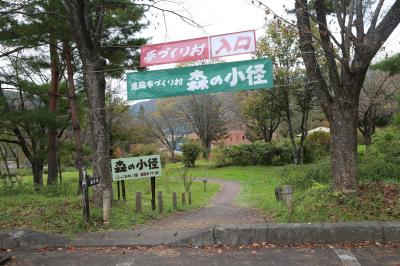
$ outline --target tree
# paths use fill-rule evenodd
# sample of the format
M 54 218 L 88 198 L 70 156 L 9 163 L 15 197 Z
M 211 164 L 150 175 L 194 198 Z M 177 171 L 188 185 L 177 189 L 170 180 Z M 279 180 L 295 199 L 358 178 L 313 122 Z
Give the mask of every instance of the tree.
M 145 120 L 147 124 L 150 129 L 151 136 L 161 142 L 170 152 L 172 161 L 174 160 L 174 156 L 177 145 L 183 138 L 187 132 L 185 123 L 184 114 L 178 110 L 177 104 L 175 99 L 164 99 L 166 100 L 159 101 L 157 105 L 157 111 L 149 113 L 145 116 Z
M 380 70 L 385 72 L 389 72 L 389 75 L 392 76 L 398 74 L 400 74 L 400 53 L 398 53 L 375 64 L 371 66 L 371 69 L 374 70 Z
M 292 146 L 292 151 L 295 165 L 303 163 L 303 155 L 304 143 L 308 129 L 307 125 L 310 111 L 312 109 L 313 95 L 312 88 L 307 84 L 304 72 L 300 67 L 302 63 L 299 47 L 297 30 L 293 27 L 289 27 L 277 21 L 273 21 L 267 25 L 266 34 L 258 43 L 258 50 L 257 54 L 259 57 L 266 56 L 272 59 L 274 67 L 275 84 L 280 92 L 280 103 L 282 111 L 282 117 L 286 122 L 288 127 L 288 131 Z M 301 134 L 299 144 L 296 139 L 296 134 Z M 297 119 L 299 122 L 295 123 Z
M 300 48 L 309 79 L 315 90 L 320 105 L 330 124 L 331 130 L 331 149 L 332 183 L 334 190 L 346 193 L 353 193 L 358 191 L 357 165 L 357 131 L 359 98 L 363 83 L 371 61 L 400 22 L 400 1 L 394 1 L 386 12 L 382 11 L 384 0 L 364 2 L 360 0 L 342 1 L 333 1 L 317 0 L 313 1 L 301 0 L 296 0 L 295 5 L 297 25 L 300 41 Z M 324 60 L 327 67 L 327 74 L 323 73 L 316 52 L 316 43 L 320 44 L 324 52 Z M 318 24 L 318 35 L 314 37 L 311 26 L 312 21 Z M 335 18 L 338 26 L 327 22 L 331 19 Z M 340 30 L 339 36 L 333 34 L 337 26 Z M 371 9 L 371 18 L 367 17 Z
M 376 126 L 383 126 L 388 125 L 397 105 L 395 98 L 395 93 L 398 92 L 399 86 L 397 85 L 399 81 L 399 76 L 390 77 L 387 73 L 380 71 L 368 71 L 360 96 L 358 127 L 364 138 L 364 141 L 367 147 L 367 151 L 371 143 L 371 137 L 375 132 Z
M 274 132 L 276 131 L 282 120 L 282 116 L 281 93 L 278 88 L 273 88 L 266 90 L 261 90 L 254 92 L 250 93 L 242 102 L 243 116 L 246 126 L 254 132 L 258 139 L 262 139 L 266 142 L 271 142 Z
M 115 68 L 120 65 L 130 61 L 131 65 L 136 66 L 138 55 L 137 51 L 131 52 L 127 48 L 130 46 L 138 46 L 144 43 L 145 39 L 135 38 L 136 33 L 140 31 L 145 25 L 140 22 L 145 10 L 142 7 L 134 5 L 129 1 L 115 1 L 111 2 L 103 1 L 97 1 L 93 2 L 86 0 L 64 0 L 63 2 L 70 25 L 72 29 L 82 63 L 83 73 L 83 78 L 86 90 L 88 101 L 91 133 L 92 137 L 93 161 L 94 175 L 101 177 L 100 182 L 94 191 L 94 202 L 101 206 L 103 191 L 109 191 L 112 198 L 111 174 L 111 166 L 109 152 L 110 146 L 108 128 L 106 122 L 105 97 L 106 84 L 105 79 L 105 71 L 109 68 Z M 106 59 L 111 60 L 108 66 Z M 125 45 L 120 45 L 122 40 Z M 123 72 L 123 67 L 119 72 Z M 115 47 L 118 43 L 119 47 Z
M 121 98 L 118 94 L 120 90 L 117 88 L 111 88 L 111 85 L 109 85 L 106 94 L 106 111 L 108 131 L 109 135 L 110 147 L 110 156 L 112 156 L 114 149 L 120 146 L 121 142 L 126 141 L 131 141 L 132 137 L 135 132 L 134 118 L 130 112 L 130 107 L 125 100 Z
M 39 87 L 34 84 L 22 80 L 17 84 L 7 81 L 19 90 L 6 91 L 0 85 L 0 98 L 1 102 L 0 107 L 1 111 L 0 122 L 2 130 L 2 135 L 9 136 L 0 140 L 2 142 L 15 144 L 20 146 L 24 154 L 31 164 L 34 186 L 35 190 L 40 190 L 43 186 L 43 173 L 44 161 L 47 145 L 45 138 L 46 123 L 51 119 L 48 111 L 45 106 L 41 104 L 42 99 L 25 91 L 40 91 Z
M 187 121 L 199 138 L 202 145 L 205 150 L 205 156 L 208 160 L 210 154 L 212 141 L 226 137 L 228 131 L 227 126 L 228 121 L 227 120 L 226 109 L 222 102 L 217 95 L 204 94 L 204 95 L 189 96 L 182 99 L 182 107 Z
M 39 55 L 38 59 L 37 68 L 42 68 L 45 74 L 50 67 L 51 79 L 49 89 L 49 106 L 50 111 L 57 115 L 58 96 L 58 87 L 62 76 L 58 53 L 59 48 L 57 42 L 62 39 L 71 34 L 62 17 L 55 14 L 61 14 L 62 5 L 60 1 L 35 1 L 25 2 L 3 1 L 0 4 L 3 11 L 4 20 L 0 21 L 2 39 L 0 45 L 9 51 L 1 55 L 9 57 L 18 52 L 29 51 L 28 54 Z M 48 175 L 47 184 L 50 185 L 57 183 L 58 168 L 58 144 L 57 137 L 60 132 L 55 123 L 50 123 L 47 128 L 48 142 L 48 156 L 47 160 L 48 168 Z M 42 56 L 47 53 L 51 55 L 48 63 L 43 64 Z M 40 47 L 42 49 L 31 49 Z M 49 48 L 44 48 L 47 44 Z

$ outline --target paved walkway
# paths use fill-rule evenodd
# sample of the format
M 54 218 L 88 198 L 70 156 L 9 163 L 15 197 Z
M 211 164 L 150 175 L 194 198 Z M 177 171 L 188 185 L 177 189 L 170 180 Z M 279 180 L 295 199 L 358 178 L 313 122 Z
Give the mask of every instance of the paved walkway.
M 240 207 L 234 204 L 234 200 L 240 191 L 240 184 L 237 182 L 218 179 L 213 179 L 207 178 L 208 182 L 217 183 L 222 184 L 221 189 L 205 207 L 189 211 L 175 213 L 164 219 L 158 220 L 146 225 L 139 226 L 135 229 L 195 229 L 209 227 L 214 225 L 233 224 L 255 224 L 264 223 L 270 221 L 265 217 L 264 217 L 258 209 Z
M 177 212 L 163 219 L 157 220 L 147 224 L 135 226 L 134 230 L 114 231 L 103 231 L 83 234 L 76 238 L 71 244 L 75 246 L 85 247 L 86 246 L 122 246 L 145 245 L 180 245 L 184 242 L 194 239 L 205 237 L 205 239 L 199 241 L 199 243 L 208 243 L 210 239 L 209 229 L 216 225 L 239 224 L 243 225 L 267 223 L 267 220 L 258 209 L 241 207 L 234 204 L 234 200 L 240 191 L 240 184 L 236 182 L 217 179 L 207 179 L 208 182 L 221 183 L 221 189 L 205 207 L 189 211 L 181 212 Z

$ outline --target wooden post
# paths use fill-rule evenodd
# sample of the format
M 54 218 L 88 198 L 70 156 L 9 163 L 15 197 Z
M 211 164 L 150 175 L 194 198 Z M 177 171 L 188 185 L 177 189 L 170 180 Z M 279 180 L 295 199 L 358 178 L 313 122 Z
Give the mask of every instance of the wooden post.
M 163 211 L 163 202 L 162 195 L 162 191 L 159 191 L 158 194 L 158 203 L 159 213 L 162 213 Z
M 122 193 L 123 201 L 127 202 L 126 201 L 125 183 L 125 180 L 123 180 L 121 181 Z
M 151 195 L 152 193 L 151 202 L 152 210 L 154 211 L 156 209 L 155 196 L 156 198 L 155 193 L 155 177 L 153 176 L 154 177 L 150 177 L 151 181 Z
M 172 196 L 173 208 L 175 211 L 177 208 L 177 196 L 176 192 L 173 192 Z
M 110 196 L 110 192 L 109 190 L 105 190 L 104 192 L 103 190 L 103 223 L 105 224 L 109 224 L 110 213 L 111 205 Z
M 282 192 L 282 188 L 280 187 L 275 187 L 275 195 L 276 199 L 278 202 L 282 200 L 283 200 Z
M 186 196 L 185 192 L 182 192 L 182 206 L 184 207 L 186 204 Z
M 117 188 L 118 200 L 120 200 L 120 181 L 117 181 Z
M 142 205 L 141 196 L 141 192 L 136 192 L 136 212 L 139 213 L 142 211 Z
M 190 206 L 192 203 L 192 194 L 190 190 L 188 194 L 188 200 Z
M 206 184 L 207 183 L 207 179 L 203 179 L 204 191 L 205 193 L 207 191 Z
M 285 202 L 287 208 L 290 215 L 293 213 L 293 191 L 292 186 L 288 185 L 284 185 L 283 187 L 282 185 L 282 191 L 283 199 Z

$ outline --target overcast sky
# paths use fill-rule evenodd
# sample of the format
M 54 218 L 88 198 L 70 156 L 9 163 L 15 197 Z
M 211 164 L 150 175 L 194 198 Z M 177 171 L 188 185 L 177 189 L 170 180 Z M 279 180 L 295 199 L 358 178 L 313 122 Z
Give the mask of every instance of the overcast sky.
M 149 43 L 160 43 L 168 41 L 172 41 L 226 33 L 256 29 L 256 34 L 257 38 L 263 35 L 265 22 L 266 22 L 264 10 L 251 4 L 251 0 L 178 0 L 191 15 L 195 21 L 204 26 L 204 30 L 196 28 L 184 23 L 177 17 L 171 14 L 166 14 L 166 28 L 163 17 L 159 14 L 158 18 L 152 17 L 148 17 L 156 20 L 160 25 L 150 25 L 143 33 L 144 36 L 152 38 Z M 281 0 L 269 1 L 263 0 L 267 5 L 279 15 L 286 17 L 288 16 L 284 10 L 283 5 L 290 8 L 294 7 L 294 0 Z M 400 52 L 400 27 L 398 27 L 392 35 L 386 44 L 386 52 L 390 55 L 394 53 Z M 179 10 L 178 6 L 170 4 L 167 7 L 175 10 Z M 388 5 L 394 2 L 394 0 L 386 0 Z M 269 19 L 273 19 L 270 14 Z
M 200 37 L 255 29 L 257 39 L 261 37 L 264 33 L 265 29 L 264 27 L 267 21 L 272 19 L 271 14 L 266 21 L 266 16 L 264 10 L 251 4 L 251 0 L 177 0 L 182 4 L 186 11 L 174 4 L 168 4 L 164 7 L 192 17 L 197 23 L 204 26 L 202 29 L 191 26 L 181 20 L 176 16 L 172 14 L 166 14 L 165 18 L 159 13 L 153 13 L 153 16 L 147 16 L 150 20 L 155 22 L 142 32 L 143 36 L 151 38 L 149 44 L 159 43 Z M 398 27 L 391 36 L 385 45 L 385 52 L 380 54 L 381 59 L 386 53 L 389 55 L 400 52 L 400 27 Z M 263 1 L 275 12 L 279 15 L 288 18 L 283 5 L 292 9 L 294 5 L 294 0 L 268 1 Z M 224 58 L 224 61 L 233 61 L 250 59 L 252 55 L 241 55 Z M 173 67 L 173 65 L 161 65 L 152 67 L 149 69 L 163 69 Z M 385 2 L 391 4 L 395 0 L 389 0 Z M 121 82 L 121 88 L 127 88 Z M 295 19 L 294 14 L 290 19 Z

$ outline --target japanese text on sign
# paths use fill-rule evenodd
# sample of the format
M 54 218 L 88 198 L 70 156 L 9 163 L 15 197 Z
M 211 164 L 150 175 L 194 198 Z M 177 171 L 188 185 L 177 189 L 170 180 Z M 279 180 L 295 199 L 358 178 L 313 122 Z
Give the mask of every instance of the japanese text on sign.
M 171 69 L 141 72 L 131 73 L 127 73 L 127 78 L 128 100 L 147 99 L 206 93 L 227 92 L 256 89 L 269 88 L 273 86 L 272 69 L 272 64 L 270 59 L 259 59 L 257 60 L 251 60 L 236 62 L 196 66 L 197 67 L 186 67 Z
M 179 41 L 156 44 L 146 45 L 141 48 L 140 66 L 148 66 L 162 64 L 193 61 L 232 55 L 255 52 L 256 47 L 255 30 L 219 35 Z
M 154 176 L 161 176 L 161 164 L 159 155 L 153 155 L 149 156 L 145 156 L 125 158 L 111 159 L 112 169 L 112 176 L 114 181 L 129 179 L 133 179 L 144 178 Z

